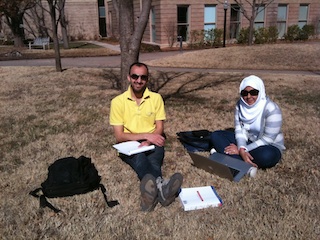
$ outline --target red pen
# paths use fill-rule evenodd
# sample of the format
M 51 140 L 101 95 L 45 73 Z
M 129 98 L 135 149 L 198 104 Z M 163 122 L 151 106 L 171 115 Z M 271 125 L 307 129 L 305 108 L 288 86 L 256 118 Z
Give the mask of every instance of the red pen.
M 199 192 L 198 190 L 197 193 L 199 197 L 201 200 L 202 201 L 204 201 L 202 197 Z

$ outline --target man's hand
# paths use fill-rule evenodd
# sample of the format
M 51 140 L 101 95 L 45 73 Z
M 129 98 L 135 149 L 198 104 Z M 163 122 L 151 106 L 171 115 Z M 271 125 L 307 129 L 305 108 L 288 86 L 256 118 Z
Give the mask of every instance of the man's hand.
M 161 135 L 160 134 L 150 133 L 151 134 L 146 134 L 146 141 L 144 141 L 140 144 L 147 145 L 154 144 L 160 147 L 164 146 L 165 142 L 165 138 Z
M 141 146 L 147 146 L 151 144 L 158 145 L 156 146 L 163 147 L 165 143 L 165 136 L 164 138 L 162 134 L 163 132 L 163 121 L 156 121 L 156 128 L 154 132 L 152 133 L 125 133 L 124 130 L 124 126 L 122 125 L 117 125 L 113 126 L 114 132 L 117 142 L 122 142 L 134 140 L 137 141 L 145 140 L 141 143 Z

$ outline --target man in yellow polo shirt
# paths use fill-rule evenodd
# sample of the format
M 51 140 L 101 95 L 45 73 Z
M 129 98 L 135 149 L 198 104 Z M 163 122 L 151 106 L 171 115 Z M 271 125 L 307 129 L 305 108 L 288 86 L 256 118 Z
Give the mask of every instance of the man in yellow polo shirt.
M 159 201 L 162 206 L 168 206 L 174 201 L 177 196 L 182 184 L 183 178 L 180 173 L 175 173 L 168 179 L 163 179 L 161 169 L 163 164 L 165 139 L 164 130 L 164 121 L 166 117 L 163 100 L 160 94 L 150 91 L 147 87 L 149 72 L 148 67 L 144 63 L 136 62 L 131 65 L 129 69 L 129 74 L 127 78 L 130 84 L 127 91 L 117 96 L 111 101 L 110 116 L 110 123 L 113 127 L 116 140 L 118 143 L 133 140 L 139 141 L 142 146 L 153 144 L 156 149 L 145 152 L 129 156 L 120 153 L 119 156 L 125 163 L 129 164 L 136 173 L 140 181 L 141 201 L 141 211 L 152 211 Z

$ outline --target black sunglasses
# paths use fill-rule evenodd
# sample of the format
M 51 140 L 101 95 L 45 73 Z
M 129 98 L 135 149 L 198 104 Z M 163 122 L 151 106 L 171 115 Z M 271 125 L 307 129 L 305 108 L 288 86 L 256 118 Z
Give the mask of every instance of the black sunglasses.
M 135 80 L 138 80 L 140 76 L 140 78 L 143 82 L 144 81 L 148 81 L 148 77 L 149 76 L 145 75 L 131 74 L 130 77 Z
M 251 96 L 257 96 L 259 94 L 259 90 L 253 89 L 249 91 L 246 90 L 242 90 L 240 94 L 241 94 L 242 97 L 247 96 L 248 96 L 249 93 Z

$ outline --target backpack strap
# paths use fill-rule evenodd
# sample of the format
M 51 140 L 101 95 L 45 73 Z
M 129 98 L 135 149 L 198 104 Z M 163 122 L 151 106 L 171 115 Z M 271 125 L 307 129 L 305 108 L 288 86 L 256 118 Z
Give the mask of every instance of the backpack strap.
M 54 211 L 55 213 L 59 213 L 61 210 L 55 207 L 49 202 L 48 202 L 46 198 L 43 194 L 39 195 L 38 194 L 39 191 L 43 189 L 42 188 L 38 188 L 28 193 L 35 198 L 39 198 L 40 206 L 40 208 L 44 208 L 47 207 Z M 109 201 L 107 200 L 106 189 L 103 184 L 99 184 L 99 188 L 100 188 L 106 202 L 108 207 L 112 208 L 117 205 L 119 205 L 119 203 L 117 200 L 111 201 Z
M 40 208 L 44 208 L 47 207 L 54 211 L 56 213 L 58 213 L 62 210 L 55 208 L 57 207 L 55 207 L 49 202 L 48 202 L 46 198 L 43 194 L 39 195 L 37 194 L 41 189 L 42 191 L 42 188 L 38 188 L 34 190 L 29 193 L 30 195 L 34 197 L 39 198 Z
M 109 201 L 107 200 L 106 189 L 103 184 L 100 183 L 99 185 L 99 189 L 100 187 L 102 194 L 103 192 L 103 195 L 108 207 L 112 208 L 120 203 L 116 200 L 112 201 Z

